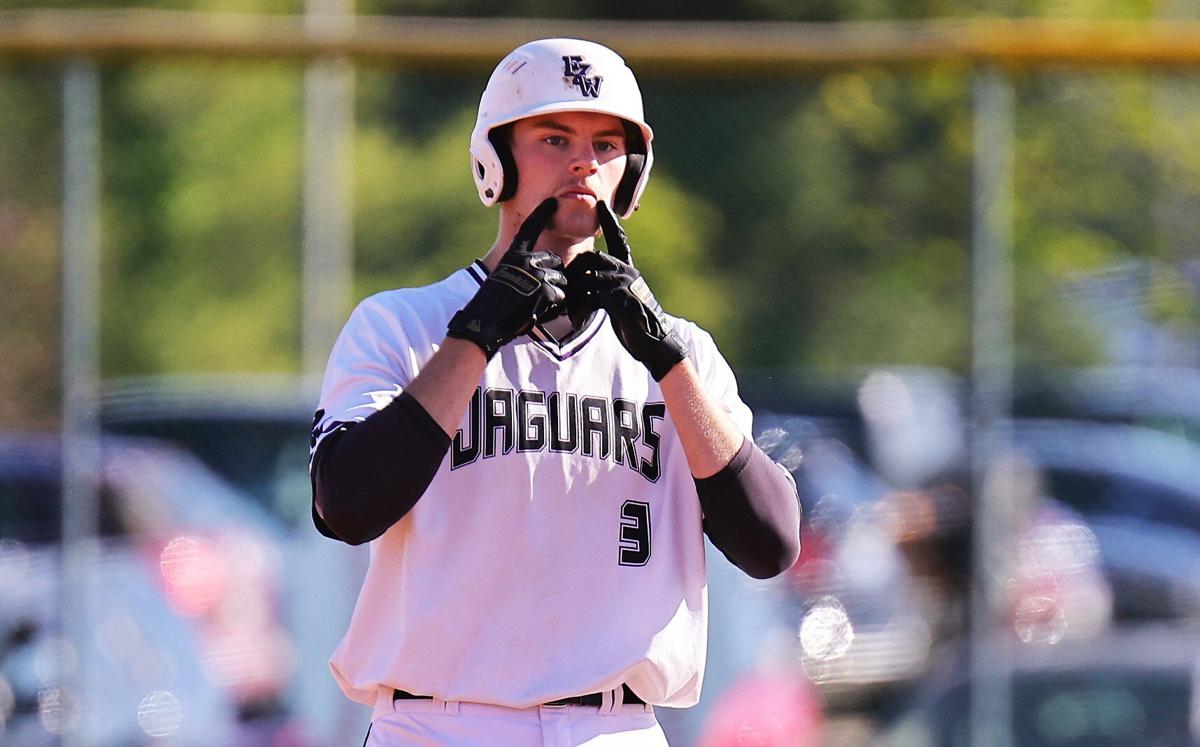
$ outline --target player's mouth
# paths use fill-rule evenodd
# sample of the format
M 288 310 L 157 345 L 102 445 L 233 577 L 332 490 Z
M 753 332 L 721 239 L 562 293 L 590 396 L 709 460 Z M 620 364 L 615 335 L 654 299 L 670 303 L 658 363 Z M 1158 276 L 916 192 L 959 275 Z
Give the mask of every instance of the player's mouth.
M 591 189 L 584 186 L 572 186 L 557 195 L 560 200 L 576 200 L 585 201 L 594 204 L 596 201 L 596 195 Z

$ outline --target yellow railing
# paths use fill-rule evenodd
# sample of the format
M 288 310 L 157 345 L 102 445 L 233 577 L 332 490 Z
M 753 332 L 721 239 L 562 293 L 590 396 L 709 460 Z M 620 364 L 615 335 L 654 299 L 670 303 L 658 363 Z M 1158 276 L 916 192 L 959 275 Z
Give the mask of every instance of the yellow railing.
M 1020 67 L 1059 65 L 1091 67 L 1117 65 L 1148 67 L 1192 66 L 1200 63 L 1200 22 L 1079 21 L 1075 20 L 954 20 L 873 23 L 653 22 L 357 16 L 341 20 L 282 15 L 242 15 L 140 10 L 84 11 L 0 11 L 0 59 L 53 59 L 78 55 L 102 59 L 176 56 L 307 59 L 322 56 L 342 56 L 365 62 L 421 68 L 488 67 L 519 43 L 540 36 L 582 36 L 615 46 L 642 71 L 711 74 L 730 72 L 768 74 L 869 64 L 926 64 L 940 61 Z

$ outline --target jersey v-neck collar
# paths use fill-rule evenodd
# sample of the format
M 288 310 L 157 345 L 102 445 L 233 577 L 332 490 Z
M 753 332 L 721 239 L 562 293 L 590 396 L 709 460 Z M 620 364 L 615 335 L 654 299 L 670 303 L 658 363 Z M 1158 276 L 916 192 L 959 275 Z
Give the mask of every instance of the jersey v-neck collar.
M 540 324 L 534 326 L 528 334 L 529 340 L 559 361 L 564 361 L 576 354 L 600 332 L 607 317 L 606 312 L 601 309 L 591 315 L 581 328 L 574 330 L 561 340 L 555 338 Z M 490 273 L 483 261 L 477 259 L 465 269 L 480 287 Z
M 540 324 L 534 326 L 528 335 L 532 342 L 560 361 L 564 361 L 576 354 L 600 332 L 607 317 L 605 310 L 599 310 L 592 314 L 580 329 L 574 330 L 562 340 L 557 340 L 545 330 L 544 326 Z

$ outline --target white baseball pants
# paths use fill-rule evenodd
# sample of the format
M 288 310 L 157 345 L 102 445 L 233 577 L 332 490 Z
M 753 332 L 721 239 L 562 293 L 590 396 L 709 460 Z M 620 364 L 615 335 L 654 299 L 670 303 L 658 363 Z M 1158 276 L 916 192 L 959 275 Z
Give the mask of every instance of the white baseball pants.
M 364 747 L 667 747 L 667 742 L 650 705 L 578 706 L 539 706 L 523 709 L 515 709 L 492 705 L 419 699 L 394 700 L 392 708 L 373 719 Z

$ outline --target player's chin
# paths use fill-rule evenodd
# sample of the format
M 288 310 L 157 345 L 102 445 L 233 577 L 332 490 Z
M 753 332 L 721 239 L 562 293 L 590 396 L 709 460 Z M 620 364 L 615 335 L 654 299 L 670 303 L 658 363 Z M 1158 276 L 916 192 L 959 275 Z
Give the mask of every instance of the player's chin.
M 548 229 L 564 237 L 581 241 L 596 235 L 599 226 L 594 206 L 581 203 L 561 205 Z

